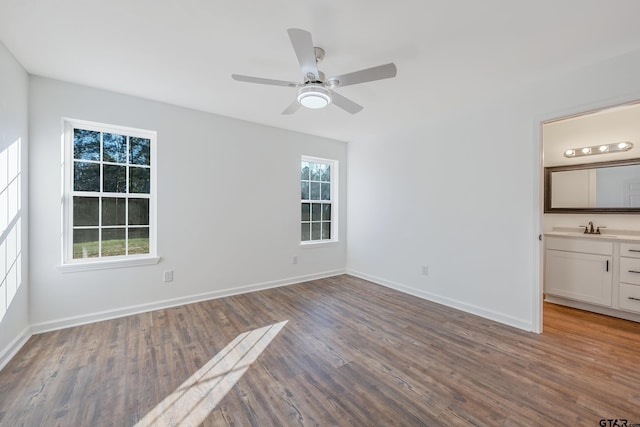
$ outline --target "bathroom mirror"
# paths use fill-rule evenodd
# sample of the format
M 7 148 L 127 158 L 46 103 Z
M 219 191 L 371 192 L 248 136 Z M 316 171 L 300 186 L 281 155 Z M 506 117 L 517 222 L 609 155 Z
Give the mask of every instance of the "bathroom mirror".
M 640 213 L 640 158 L 565 166 L 545 167 L 544 172 L 544 213 Z

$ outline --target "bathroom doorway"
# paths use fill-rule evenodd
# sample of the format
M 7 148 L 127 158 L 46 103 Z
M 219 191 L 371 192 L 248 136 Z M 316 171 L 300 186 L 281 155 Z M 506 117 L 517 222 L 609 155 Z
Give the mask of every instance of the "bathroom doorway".
M 596 172 L 589 166 L 593 163 L 640 160 L 640 100 L 614 103 L 601 107 L 585 108 L 581 111 L 559 114 L 554 118 L 540 120 L 539 134 L 540 146 L 540 224 L 541 242 L 539 255 L 540 265 L 540 299 L 533 303 L 538 305 L 540 333 L 544 317 L 545 263 L 545 234 L 559 229 L 577 233 L 584 229 L 590 222 L 603 230 L 631 230 L 640 232 L 640 224 L 638 213 L 597 211 L 597 203 L 612 206 L 612 202 L 635 206 L 635 193 L 640 192 L 636 177 L 626 177 L 619 192 L 595 181 Z M 580 170 L 563 184 L 557 178 L 553 202 L 544 199 L 551 188 L 545 188 L 544 172 L 547 167 L 574 168 Z M 584 309 L 585 305 L 568 300 L 562 303 Z M 586 305 L 587 309 L 591 308 L 604 314 L 612 314 L 608 310 Z M 597 168 L 598 174 L 603 175 L 608 170 Z M 613 280 L 612 286 L 618 286 L 617 275 Z M 624 191 L 626 191 L 626 202 L 620 202 L 621 198 L 625 200 Z M 564 193 L 566 200 L 559 197 Z M 595 194 L 598 187 L 601 194 Z

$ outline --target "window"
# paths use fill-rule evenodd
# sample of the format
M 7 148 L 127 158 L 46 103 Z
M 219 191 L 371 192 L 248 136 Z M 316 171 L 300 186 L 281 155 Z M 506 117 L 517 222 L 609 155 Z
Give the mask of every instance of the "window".
M 4 318 L 22 283 L 22 271 L 23 267 L 22 256 L 23 235 L 22 220 L 22 175 L 21 171 L 22 155 L 21 137 L 9 146 L 0 151 L 0 321 Z
M 302 157 L 301 166 L 301 239 L 302 243 L 337 240 L 337 206 L 335 202 L 337 191 L 337 161 L 307 157 Z
M 65 124 L 65 203 L 64 264 L 70 264 L 150 258 L 155 257 L 155 132 L 84 122 L 67 120 Z

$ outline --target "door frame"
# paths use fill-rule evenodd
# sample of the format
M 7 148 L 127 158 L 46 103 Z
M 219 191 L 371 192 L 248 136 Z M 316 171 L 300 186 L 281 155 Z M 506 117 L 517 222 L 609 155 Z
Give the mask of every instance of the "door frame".
M 532 311 L 532 332 L 543 333 L 544 249 L 543 229 L 544 223 L 544 145 L 542 127 L 548 123 L 593 113 L 626 105 L 640 103 L 640 92 L 632 92 L 627 94 L 606 99 L 602 99 L 587 103 L 554 110 L 534 116 L 532 122 L 533 178 L 533 193 L 534 221 L 533 228 L 534 242 L 537 242 L 537 250 L 534 246 L 533 255 L 533 268 Z

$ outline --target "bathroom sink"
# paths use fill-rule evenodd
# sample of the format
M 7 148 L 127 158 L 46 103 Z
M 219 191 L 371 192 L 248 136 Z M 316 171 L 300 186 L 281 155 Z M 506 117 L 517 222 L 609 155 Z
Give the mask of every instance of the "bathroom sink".
M 561 231 L 553 231 L 548 233 L 548 234 L 553 235 L 570 236 L 581 237 L 590 237 L 611 238 L 615 238 L 620 236 L 613 234 L 593 234 L 581 232 Z
M 590 239 L 588 238 L 597 239 L 609 239 L 618 241 L 633 242 L 640 242 L 640 231 L 636 230 L 607 230 L 602 234 L 593 234 L 585 233 L 579 229 L 574 231 L 566 230 L 553 230 L 544 234 L 551 237 L 554 236 L 561 236 Z

